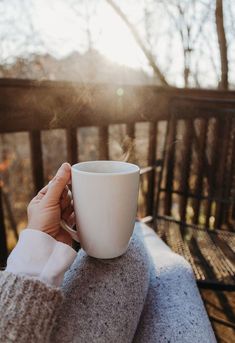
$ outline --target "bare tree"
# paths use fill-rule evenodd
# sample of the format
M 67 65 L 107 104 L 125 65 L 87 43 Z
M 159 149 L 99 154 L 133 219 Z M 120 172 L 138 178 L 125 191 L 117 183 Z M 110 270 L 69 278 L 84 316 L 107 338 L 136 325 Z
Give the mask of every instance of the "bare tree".
M 30 77 L 31 73 L 31 67 L 29 61 L 29 55 L 32 55 L 32 47 L 34 47 L 35 51 L 45 49 L 45 45 L 32 20 L 32 13 L 34 9 L 34 4 L 32 0 L 23 0 L 20 2 L 15 0 L 9 1 L 3 0 L 0 4 L 0 73 L 1 77 Z M 37 62 L 37 68 L 40 69 L 40 73 L 45 77 L 47 76 L 45 71 L 39 60 Z M 12 68 L 9 68 L 10 64 Z
M 142 51 L 160 84 L 165 87 L 169 87 L 174 83 L 175 77 L 180 76 L 186 88 L 195 85 L 199 88 L 204 82 L 218 84 L 220 88 L 228 89 L 229 67 L 233 67 L 234 60 L 232 54 L 228 54 L 229 49 L 232 49 L 235 28 L 234 23 L 233 0 L 213 0 L 145 0 L 140 3 L 136 2 L 135 6 L 143 9 L 142 19 L 137 25 L 119 5 L 116 0 L 105 0 L 122 20 L 129 30 L 135 41 Z M 17 58 L 13 72 L 20 72 L 13 75 L 29 77 L 31 72 L 28 61 L 33 55 L 49 49 L 45 38 L 35 26 L 37 22 L 32 19 L 35 15 L 34 0 L 10 0 L 12 1 L 2 0 L 0 4 L 0 75 L 9 77 L 9 65 L 14 63 L 13 59 Z M 92 78 L 95 72 L 91 69 L 95 66 L 93 62 L 99 37 L 99 30 L 94 29 L 93 19 L 97 14 L 98 1 L 74 0 L 69 0 L 68 5 L 73 11 L 77 17 L 79 24 L 86 39 L 83 47 L 88 51 L 87 60 L 91 59 L 90 73 Z M 35 62 L 42 77 L 48 77 L 48 71 L 43 69 L 38 57 Z M 83 41 L 78 34 L 78 39 L 74 46 L 76 50 Z M 180 62 L 175 69 L 175 58 Z M 220 56 L 220 66 L 216 57 Z M 179 70 L 183 61 L 181 75 Z M 226 15 L 226 31 L 224 17 Z M 176 47 L 177 51 L 172 51 Z M 165 25 L 164 29 L 160 27 Z
M 81 22 L 84 29 L 85 37 L 86 35 L 87 46 L 87 50 L 90 51 L 94 50 L 94 39 L 92 30 L 91 25 L 92 19 L 95 17 L 97 9 L 97 3 L 93 1 L 89 1 L 89 2 L 85 0 L 79 1 L 76 0 L 71 2 L 70 6 L 74 13 L 78 18 Z
M 228 64 L 227 47 L 227 43 L 224 25 L 223 6 L 223 0 L 216 0 L 216 7 L 215 11 L 216 27 L 220 54 L 221 70 L 221 80 L 220 78 L 219 88 L 224 89 L 228 89 Z
M 183 63 L 184 67 L 183 71 L 184 85 L 186 88 L 190 86 L 190 76 L 192 75 L 196 81 L 196 84 L 199 85 L 198 80 L 198 74 L 195 78 L 195 70 L 193 73 L 192 66 L 192 60 L 193 54 L 198 47 L 198 41 L 202 36 L 205 23 L 206 23 L 211 12 L 211 4 L 205 3 L 200 4 L 205 8 L 201 16 L 196 16 L 197 10 L 196 6 L 198 3 L 198 1 L 192 0 L 188 2 L 183 2 L 180 0 L 171 0 L 169 1 L 163 0 L 159 2 L 164 6 L 164 9 L 173 25 L 175 29 L 176 34 L 180 37 L 181 45 L 182 45 Z M 199 60 L 197 61 L 196 66 L 198 71 Z
M 135 27 L 130 21 L 126 15 L 116 3 L 112 0 L 106 0 L 107 2 L 122 19 L 132 34 L 136 42 L 143 52 L 153 70 L 155 74 L 159 79 L 161 83 L 164 87 L 168 87 L 170 86 L 162 72 L 156 60 L 151 51 L 146 45 Z
M 165 72 L 159 65 L 159 60 L 154 52 L 151 34 L 149 27 L 151 23 L 149 19 L 151 13 L 148 8 L 148 5 L 162 6 L 163 11 L 165 12 L 173 25 L 170 29 L 169 34 L 173 40 L 177 33 L 182 44 L 183 66 L 183 78 L 185 87 L 189 87 L 193 82 L 200 87 L 199 76 L 195 74 L 200 72 L 200 65 L 202 61 L 202 55 L 198 52 L 205 50 L 208 56 L 211 69 L 215 76 L 215 80 L 218 80 L 218 73 L 221 73 L 221 79 L 218 84 L 219 88 L 228 89 L 228 50 L 225 30 L 224 25 L 223 0 L 216 0 L 215 12 L 216 24 L 216 34 L 218 39 L 221 67 L 219 71 L 216 63 L 215 52 L 216 47 L 214 38 L 211 45 L 211 37 L 208 39 L 208 32 L 206 28 L 209 20 L 212 28 L 214 21 L 213 7 L 214 3 L 210 1 L 196 0 L 187 1 L 177 0 L 159 0 L 158 3 L 151 2 L 145 3 L 144 14 L 144 24 L 146 32 L 146 39 L 143 40 L 135 26 L 121 8 L 116 4 L 115 0 L 105 0 L 121 18 L 129 29 L 138 45 L 141 49 L 146 57 L 155 74 L 158 78 L 163 86 L 170 86 L 166 78 L 166 73 L 169 69 Z M 200 14 L 197 6 L 201 6 Z M 198 60 L 195 61 L 196 54 Z M 207 55 L 203 54 L 204 58 Z

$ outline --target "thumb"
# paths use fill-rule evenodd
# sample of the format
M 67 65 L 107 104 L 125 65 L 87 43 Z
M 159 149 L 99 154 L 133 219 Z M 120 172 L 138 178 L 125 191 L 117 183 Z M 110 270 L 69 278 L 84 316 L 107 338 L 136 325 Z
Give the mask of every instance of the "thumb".
M 48 190 L 44 198 L 44 201 L 49 202 L 47 201 L 55 203 L 59 202 L 60 198 L 65 187 L 69 182 L 71 178 L 71 167 L 69 163 L 63 163 L 59 169 L 58 170 L 55 176 L 48 186 Z

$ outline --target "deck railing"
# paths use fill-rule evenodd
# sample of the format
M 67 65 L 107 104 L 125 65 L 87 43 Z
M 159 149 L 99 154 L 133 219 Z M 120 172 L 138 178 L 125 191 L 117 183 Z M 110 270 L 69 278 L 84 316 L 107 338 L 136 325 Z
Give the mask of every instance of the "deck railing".
M 99 143 L 97 147 L 100 159 L 109 159 L 109 126 L 115 124 L 126 124 L 126 133 L 131 141 L 135 140 L 136 123 L 148 122 L 148 133 L 147 166 L 141 170 L 142 176 L 142 190 L 144 201 L 144 209 L 141 214 L 147 221 L 159 212 L 172 215 L 177 204 L 180 220 L 187 221 L 189 216 L 187 212 L 190 204 L 193 214 L 190 220 L 194 223 L 198 223 L 202 204 L 205 217 L 205 225 L 209 226 L 211 217 L 215 218 L 214 226 L 220 227 L 225 223 L 231 223 L 235 218 L 234 190 L 235 186 L 235 91 L 228 92 L 209 90 L 164 89 L 154 86 L 126 86 L 103 84 L 80 84 L 60 82 L 17 80 L 0 80 L 0 133 L 29 132 L 32 171 L 35 193 L 43 186 L 44 181 L 41 131 L 60 128 L 66 130 L 67 152 L 67 160 L 71 163 L 77 162 L 78 150 L 77 129 L 82 127 L 97 126 L 99 131 Z M 1 265 L 5 262 L 7 254 L 6 236 L 1 192 L 0 195 L 0 253 Z

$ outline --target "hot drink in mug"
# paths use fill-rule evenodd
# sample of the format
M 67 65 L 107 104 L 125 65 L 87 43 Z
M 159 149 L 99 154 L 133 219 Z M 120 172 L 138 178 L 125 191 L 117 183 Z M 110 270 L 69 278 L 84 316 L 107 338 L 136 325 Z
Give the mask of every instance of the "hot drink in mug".
M 82 247 L 90 256 L 103 259 L 115 258 L 126 252 L 134 227 L 136 215 L 139 184 L 139 176 L 140 170 L 138 166 L 130 163 L 115 161 L 90 161 L 76 164 L 72 166 L 72 189 L 74 208 L 76 219 L 77 231 L 73 230 L 63 220 L 61 223 L 62 227 L 71 234 L 76 241 L 79 241 Z

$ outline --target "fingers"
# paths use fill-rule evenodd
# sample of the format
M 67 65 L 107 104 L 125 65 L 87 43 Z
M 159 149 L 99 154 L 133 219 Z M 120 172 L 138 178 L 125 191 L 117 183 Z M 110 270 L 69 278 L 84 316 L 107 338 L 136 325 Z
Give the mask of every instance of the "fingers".
M 65 209 L 62 213 L 62 216 L 61 217 L 66 220 L 67 220 L 73 211 L 74 211 L 73 206 L 70 205 L 70 206 Z
M 42 188 L 34 198 L 33 200 L 41 200 L 47 192 L 48 188 L 48 185 L 46 185 L 46 186 Z
M 67 194 L 68 194 L 69 190 L 68 186 L 66 186 L 63 191 L 61 196 L 61 200 L 65 198 L 66 198 Z
M 71 205 L 73 205 L 72 202 L 72 194 L 70 190 L 66 189 L 65 190 L 62 195 L 60 202 L 61 210 L 62 212 Z
M 67 244 L 71 245 L 72 241 L 72 239 L 69 233 L 65 231 L 62 227 L 58 233 L 55 238 L 59 241 L 60 241 Z M 67 223 L 71 228 L 75 225 L 76 221 L 75 220 L 75 212 L 74 214 L 73 210 L 71 214 L 62 215 L 62 217 Z
M 68 218 L 66 220 L 67 224 L 72 228 L 75 226 L 76 222 L 75 214 L 73 211 Z
M 64 190 L 66 186 L 70 181 L 71 177 L 71 166 L 67 163 L 63 163 L 62 165 L 57 172 L 56 176 L 54 177 L 50 183 L 49 183 L 47 192 L 43 200 L 51 203 L 52 204 L 57 203 L 59 202 Z
M 63 192 L 62 195 L 60 202 L 61 212 L 61 217 L 66 221 L 67 221 L 74 210 L 73 207 L 72 194 L 70 190 L 69 190 L 67 186 L 66 187 Z
M 75 217 L 75 213 L 74 213 L 73 209 L 69 208 L 71 209 L 66 210 L 66 212 L 62 215 L 62 219 L 66 221 L 67 224 L 71 227 L 73 227 L 76 223 Z
M 73 227 L 76 223 L 75 213 L 73 211 L 72 213 L 67 220 L 68 225 L 71 227 Z

